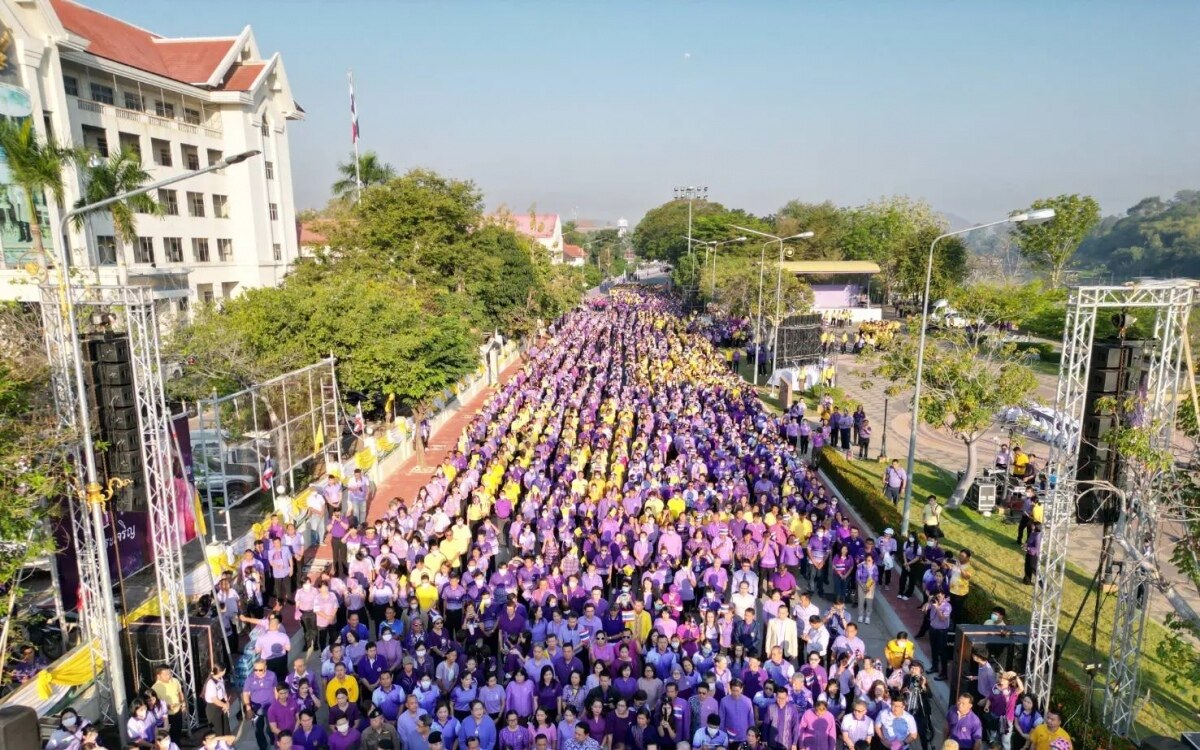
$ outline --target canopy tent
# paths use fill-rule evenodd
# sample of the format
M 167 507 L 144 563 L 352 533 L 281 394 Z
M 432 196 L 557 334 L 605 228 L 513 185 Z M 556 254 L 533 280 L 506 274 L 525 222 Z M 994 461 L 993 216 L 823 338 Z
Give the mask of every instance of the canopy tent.
M 829 277 L 808 281 L 814 295 L 813 310 L 818 311 L 843 311 L 865 310 L 870 308 L 869 292 L 870 276 L 880 273 L 880 265 L 871 261 L 806 260 L 802 261 L 786 261 L 781 265 L 784 271 L 798 276 L 815 277 Z

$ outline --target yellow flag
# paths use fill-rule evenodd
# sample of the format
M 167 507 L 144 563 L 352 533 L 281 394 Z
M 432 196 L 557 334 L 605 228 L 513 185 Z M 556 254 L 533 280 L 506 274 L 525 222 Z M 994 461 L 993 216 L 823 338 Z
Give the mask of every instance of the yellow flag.
M 390 419 L 393 412 L 393 408 L 396 395 L 389 393 L 386 401 L 384 411 L 385 417 Z
M 318 424 L 317 430 L 314 439 L 314 451 L 318 451 L 322 449 L 324 445 L 324 435 L 323 424 Z
M 197 490 L 194 494 L 193 502 L 195 518 L 195 529 L 198 535 L 202 537 L 206 535 L 207 531 L 206 526 L 206 522 L 203 510 L 199 491 Z

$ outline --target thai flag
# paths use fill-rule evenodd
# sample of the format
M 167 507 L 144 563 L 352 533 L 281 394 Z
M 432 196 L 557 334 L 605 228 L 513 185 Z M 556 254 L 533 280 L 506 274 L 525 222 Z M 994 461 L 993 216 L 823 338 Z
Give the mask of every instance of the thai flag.
M 264 461 L 260 485 L 264 493 L 271 491 L 273 480 L 275 473 L 273 460 L 269 455 Z
M 350 99 L 350 103 L 352 130 L 352 143 L 357 145 L 360 133 L 359 128 L 352 77 L 351 76 L 349 81 Z

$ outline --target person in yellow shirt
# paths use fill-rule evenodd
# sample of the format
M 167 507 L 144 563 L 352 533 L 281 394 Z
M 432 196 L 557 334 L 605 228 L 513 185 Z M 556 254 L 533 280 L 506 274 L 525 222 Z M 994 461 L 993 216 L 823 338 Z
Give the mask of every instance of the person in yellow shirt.
M 641 650 L 640 646 L 645 643 L 649 636 L 652 629 L 652 621 L 650 615 L 645 609 L 643 600 L 640 598 L 633 600 L 633 617 L 627 622 L 627 626 L 635 643 L 639 644 L 639 651 Z
M 912 659 L 914 654 L 914 645 L 906 631 L 899 631 L 895 638 L 886 644 L 884 654 L 889 666 L 893 670 L 901 668 L 905 662 Z
M 970 564 L 972 553 L 969 549 L 962 549 L 950 569 L 949 580 L 950 601 L 952 613 L 952 621 L 956 626 L 964 622 L 965 612 L 965 599 L 970 589 L 970 579 L 973 574 Z
M 345 690 L 350 703 L 357 703 L 359 699 L 359 683 L 355 677 L 347 674 L 345 662 L 337 662 L 334 667 L 334 676 L 327 682 L 325 692 L 328 706 L 337 703 L 336 698 L 338 690 Z
M 427 576 L 417 586 L 414 591 L 419 606 L 422 613 L 428 613 L 436 606 L 439 596 L 437 588 L 431 582 Z
M 1062 718 L 1059 712 L 1048 709 L 1045 714 L 1044 723 L 1037 726 L 1029 733 L 1029 746 L 1034 750 L 1051 750 L 1053 743 L 1065 740 L 1067 747 L 1071 747 L 1071 737 L 1062 726 Z

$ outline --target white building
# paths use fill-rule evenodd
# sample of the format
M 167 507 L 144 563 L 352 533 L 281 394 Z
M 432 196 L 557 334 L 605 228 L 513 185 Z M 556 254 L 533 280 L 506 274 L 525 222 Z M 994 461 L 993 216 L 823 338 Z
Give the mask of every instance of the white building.
M 175 299 L 181 312 L 191 303 L 228 299 L 248 288 L 276 285 L 299 253 L 287 125 L 305 115 L 293 99 L 280 55 L 262 56 L 249 25 L 233 36 L 217 38 L 166 38 L 67 0 L 6 0 L 0 4 L 0 115 L 30 118 L 42 134 L 108 155 L 124 148 L 138 152 L 154 181 L 213 164 L 225 156 L 258 149 L 262 155 L 223 170 L 180 182 L 155 194 L 166 215 L 137 217 L 138 242 L 124 248 L 116 241 L 109 216 L 95 213 L 81 229 L 68 229 L 73 264 L 86 280 L 154 286 Z M 26 202 L 0 159 L 0 299 L 33 299 L 37 291 L 24 270 L 31 260 Z M 39 209 L 46 245 L 60 248 L 58 209 L 52 205 Z M 65 205 L 73 205 L 81 194 L 80 175 L 68 170 Z

